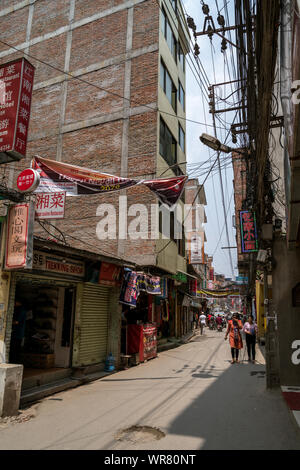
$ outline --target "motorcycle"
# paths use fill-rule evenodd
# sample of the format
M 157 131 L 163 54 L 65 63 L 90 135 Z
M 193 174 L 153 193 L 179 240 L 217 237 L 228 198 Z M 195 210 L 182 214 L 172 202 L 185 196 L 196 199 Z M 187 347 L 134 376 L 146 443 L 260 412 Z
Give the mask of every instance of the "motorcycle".
M 222 324 L 218 324 L 217 326 L 217 330 L 218 332 L 222 332 L 223 329 L 223 325 Z

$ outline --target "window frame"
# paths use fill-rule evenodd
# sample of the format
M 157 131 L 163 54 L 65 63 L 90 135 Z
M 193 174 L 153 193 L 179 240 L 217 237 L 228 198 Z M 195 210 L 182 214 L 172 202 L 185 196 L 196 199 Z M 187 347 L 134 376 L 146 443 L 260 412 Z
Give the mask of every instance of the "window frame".
M 178 59 L 178 63 L 180 64 L 184 73 L 185 73 L 185 55 L 182 48 L 181 43 L 182 42 L 178 41 L 177 50 Z M 182 57 L 182 61 L 181 62 L 180 57 Z
M 178 9 L 177 0 L 170 0 L 171 5 L 173 9 L 175 12 L 176 14 L 177 12 L 177 7 Z
M 178 53 L 178 41 L 177 41 L 170 23 L 167 15 L 164 9 L 164 8 L 161 9 L 163 20 L 162 20 L 164 27 L 165 28 L 161 28 L 162 31 L 167 44 L 173 58 L 176 64 L 177 64 L 178 57 L 177 59 Z M 168 26 L 170 31 L 171 37 L 171 45 L 169 44 L 168 37 Z
M 182 151 L 185 153 L 186 141 L 186 137 L 185 132 L 179 122 L 178 124 L 178 143 Z M 182 131 L 183 141 L 183 146 L 182 148 L 181 141 L 181 132 L 179 131 Z
M 185 112 L 185 91 L 180 80 L 179 79 L 178 88 L 178 100 L 181 105 L 184 112 Z M 181 98 L 181 94 L 182 96 L 182 101 Z M 181 91 L 182 89 L 182 93 Z
M 162 58 L 161 57 L 160 66 L 160 74 L 162 75 L 162 70 L 163 72 L 163 77 L 161 76 L 160 79 L 160 85 L 164 92 L 172 108 L 177 115 L 177 101 L 178 91 L 166 66 Z M 167 92 L 167 78 L 169 78 L 171 85 L 171 97 L 170 95 L 171 101 L 168 96 Z
M 178 153 L 177 150 L 177 142 L 169 128 L 160 115 L 160 121 L 159 144 L 159 152 L 161 156 L 166 162 L 169 166 L 170 167 L 177 164 Z M 165 150 L 167 143 L 168 145 L 167 139 L 169 139 L 171 143 L 171 146 L 170 153 L 166 152 L 168 154 L 165 154 L 164 150 Z M 163 136 L 162 136 L 162 129 L 163 127 Z M 162 141 L 162 137 L 164 138 L 164 142 Z M 171 160 L 170 161 L 169 156 L 171 156 Z M 169 135 L 165 134 L 169 133 Z

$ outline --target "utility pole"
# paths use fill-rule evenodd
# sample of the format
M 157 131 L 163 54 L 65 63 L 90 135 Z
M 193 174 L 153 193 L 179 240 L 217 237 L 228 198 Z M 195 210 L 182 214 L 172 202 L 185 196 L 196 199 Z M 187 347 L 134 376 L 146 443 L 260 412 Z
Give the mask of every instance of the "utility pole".
M 223 185 L 221 168 L 220 159 L 220 151 L 218 151 L 217 154 L 218 167 L 220 182 L 222 198 L 222 202 L 224 217 L 226 233 L 226 235 L 228 246 L 230 246 L 229 233 L 227 221 L 227 217 L 225 204 L 224 189 Z M 212 112 L 213 120 L 214 134 L 217 139 L 216 123 L 215 116 L 215 98 L 214 87 L 212 87 Z M 230 250 L 229 251 L 229 255 L 231 270 L 233 278 L 235 277 L 234 272 L 232 258 Z

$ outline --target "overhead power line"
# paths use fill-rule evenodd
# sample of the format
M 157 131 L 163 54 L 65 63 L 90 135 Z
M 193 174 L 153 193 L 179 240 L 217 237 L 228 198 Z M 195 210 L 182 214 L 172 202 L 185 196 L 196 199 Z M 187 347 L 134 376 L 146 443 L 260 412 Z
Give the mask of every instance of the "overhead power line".
M 159 112 L 162 114 L 168 115 L 180 120 L 186 121 L 200 125 L 205 126 L 205 123 L 178 116 L 174 114 L 164 111 L 158 108 L 155 108 L 146 104 L 142 104 L 136 101 L 131 98 L 128 98 L 122 95 L 112 91 L 90 82 L 82 78 L 75 76 L 70 72 L 67 72 L 53 65 L 48 63 L 41 59 L 23 51 L 23 50 L 18 49 L 14 46 L 0 39 L 0 42 L 8 47 L 13 49 L 18 52 L 51 68 L 67 76 L 71 79 L 77 80 L 85 84 L 98 89 L 99 90 L 123 99 L 135 104 L 141 107 L 147 108 L 154 112 Z M 209 125 L 209 127 L 213 127 L 213 125 Z M 223 129 L 223 126 L 218 128 Z

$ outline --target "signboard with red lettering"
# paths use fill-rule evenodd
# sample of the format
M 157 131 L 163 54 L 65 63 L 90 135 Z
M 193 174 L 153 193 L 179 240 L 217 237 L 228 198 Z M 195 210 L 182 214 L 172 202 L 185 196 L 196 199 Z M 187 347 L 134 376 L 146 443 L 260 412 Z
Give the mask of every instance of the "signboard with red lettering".
M 40 177 L 38 171 L 29 168 L 24 170 L 18 175 L 17 180 L 17 186 L 19 191 L 27 193 L 28 192 L 33 192 L 38 186 L 40 181 Z
M 241 245 L 242 253 L 258 252 L 257 232 L 256 227 L 256 220 L 255 213 L 250 211 L 240 211 L 240 216 L 241 238 Z
M 201 264 L 203 261 L 202 254 L 202 239 L 204 234 L 200 232 L 199 234 L 195 233 L 191 235 L 190 244 L 189 242 L 190 248 L 190 264 Z
M 99 284 L 110 286 L 116 286 L 118 283 L 120 277 L 121 267 L 113 264 L 109 263 L 102 262 L 101 264 L 99 276 Z
M 6 246 L 5 269 L 9 269 L 32 268 L 33 235 L 34 213 L 34 207 L 33 203 L 24 203 L 22 204 L 17 204 L 10 207 L 8 215 Z
M 37 219 L 59 219 L 64 218 L 66 195 L 67 194 L 63 191 L 59 192 L 47 193 L 38 193 L 36 196 L 36 204 L 35 215 Z
M 0 156 L 8 157 L 12 160 L 16 159 L 20 159 L 26 156 L 26 150 L 30 115 L 32 94 L 34 75 L 34 68 L 26 59 L 22 58 L 13 61 L 0 66 Z
M 85 267 L 84 262 L 76 260 L 67 259 L 62 257 L 54 256 L 44 252 L 34 251 L 33 258 L 33 263 L 32 268 L 35 270 L 40 270 L 55 274 L 61 274 L 78 278 L 84 278 L 85 274 Z

